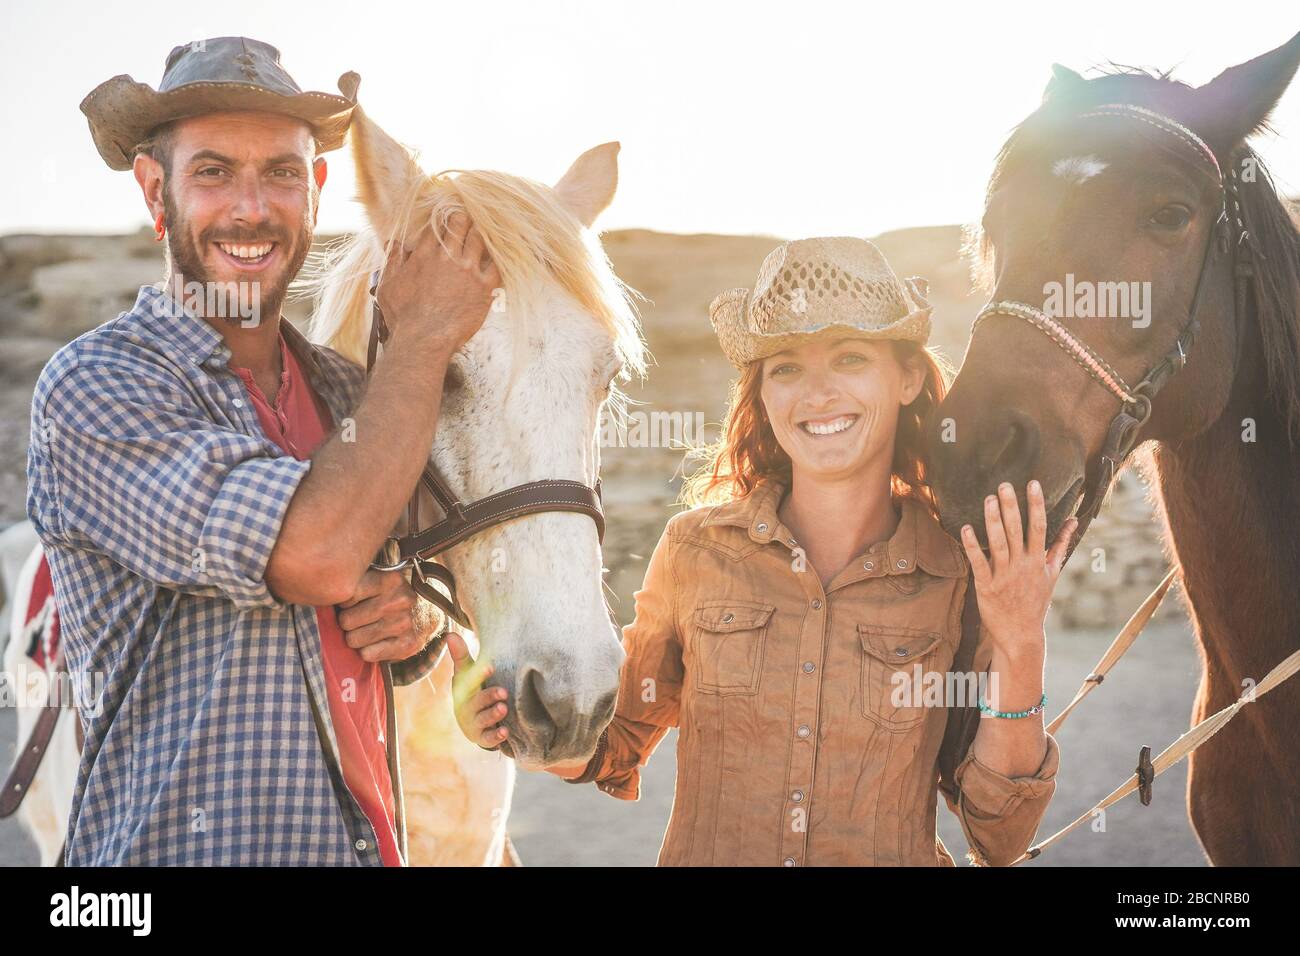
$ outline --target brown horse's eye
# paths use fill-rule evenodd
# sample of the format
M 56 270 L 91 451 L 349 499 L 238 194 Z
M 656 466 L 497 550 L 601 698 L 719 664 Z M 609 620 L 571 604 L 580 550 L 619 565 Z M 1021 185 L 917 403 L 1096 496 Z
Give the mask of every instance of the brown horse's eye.
M 1191 220 L 1191 210 L 1186 206 L 1179 204 L 1172 204 L 1164 207 L 1151 216 L 1151 223 L 1159 228 L 1172 230 L 1183 229 Z

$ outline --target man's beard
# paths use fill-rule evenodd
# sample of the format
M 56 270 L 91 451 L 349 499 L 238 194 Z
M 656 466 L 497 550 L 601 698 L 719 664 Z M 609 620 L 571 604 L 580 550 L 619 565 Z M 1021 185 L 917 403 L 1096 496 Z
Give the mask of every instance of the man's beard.
M 313 231 L 310 219 L 305 217 L 296 235 L 290 236 L 279 230 L 259 230 L 256 235 L 237 228 L 210 229 L 198 236 L 197 245 L 191 234 L 188 221 L 175 203 L 170 189 L 165 186 L 162 194 L 167 227 L 167 248 L 171 262 L 170 293 L 178 303 L 197 306 L 190 310 L 202 317 L 240 323 L 248 327 L 258 325 L 263 317 L 273 318 L 279 315 L 290 284 L 302 267 L 311 248 Z M 283 264 L 277 274 L 248 279 L 224 280 L 240 284 L 238 298 L 233 299 L 207 292 L 196 297 L 183 294 L 190 283 L 199 283 L 205 291 L 222 283 L 212 279 L 205 268 L 201 250 L 212 248 L 215 239 L 225 242 L 238 243 L 274 242 L 283 255 Z M 254 285 L 256 295 L 250 300 L 255 314 L 249 315 L 250 291 Z M 216 308 L 204 308 L 204 304 L 213 304 Z

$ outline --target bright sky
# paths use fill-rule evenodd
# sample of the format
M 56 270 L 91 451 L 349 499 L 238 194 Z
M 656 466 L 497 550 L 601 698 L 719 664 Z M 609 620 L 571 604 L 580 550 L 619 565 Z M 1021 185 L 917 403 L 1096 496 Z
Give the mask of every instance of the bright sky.
M 600 225 L 686 232 L 873 235 L 892 228 L 974 220 L 995 152 L 1009 129 L 1037 105 L 1055 60 L 1081 71 L 1107 61 L 1165 69 L 1194 84 L 1283 43 L 1300 27 L 1294 0 L 1204 4 L 1135 2 L 911 3 L 785 2 L 511 0 L 405 3 L 312 0 L 306 3 L 49 0 L 5 3 L 0 10 L 0 92 L 5 148 L 0 151 L 0 231 L 117 232 L 146 224 L 144 206 L 130 173 L 112 173 L 98 157 L 77 104 L 99 82 L 121 72 L 156 87 L 169 49 L 190 40 L 223 35 L 250 35 L 280 47 L 283 62 L 304 89 L 335 91 L 337 76 L 350 68 L 362 74 L 361 102 L 393 136 L 422 150 L 425 168 L 495 168 L 551 182 L 586 148 L 614 139 L 622 141 L 620 192 Z M 1274 114 L 1280 136 L 1261 138 L 1257 145 L 1290 195 L 1300 194 L 1300 84 L 1297 80 Z M 348 155 L 334 152 L 319 223 L 323 230 L 349 229 L 359 221 Z

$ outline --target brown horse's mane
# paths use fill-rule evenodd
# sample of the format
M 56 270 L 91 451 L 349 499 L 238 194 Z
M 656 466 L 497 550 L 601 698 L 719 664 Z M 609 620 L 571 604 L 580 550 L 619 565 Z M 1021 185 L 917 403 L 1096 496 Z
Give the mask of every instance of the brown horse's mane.
M 1266 365 L 1266 380 L 1293 447 L 1300 444 L 1300 225 L 1300 210 L 1280 198 L 1269 171 L 1250 147 L 1242 147 L 1241 156 L 1255 159 L 1256 181 L 1243 186 L 1242 195 L 1246 221 L 1254 237 L 1256 254 L 1253 294 L 1255 314 Z
M 1300 448 L 1300 207 L 1282 198 L 1264 162 L 1252 148 L 1242 143 L 1229 155 L 1217 156 L 1223 168 L 1243 169 L 1242 162 L 1253 160 L 1255 181 L 1240 183 L 1244 215 L 1256 249 L 1252 296 L 1254 316 L 1264 356 L 1267 388 L 1293 449 Z M 1051 97 L 1012 130 L 999 152 L 986 190 L 986 206 L 1009 173 L 1027 156 L 1051 147 L 1072 117 L 1084 109 L 1105 102 L 1125 102 L 1159 109 L 1178 92 L 1192 89 L 1186 84 L 1169 78 L 1169 74 L 1111 63 L 1097 76 L 1088 80 L 1074 97 Z M 991 244 L 978 226 L 968 227 L 964 250 L 970 261 L 972 279 L 977 288 L 990 293 L 995 272 Z M 1250 133 L 1272 129 L 1263 120 Z

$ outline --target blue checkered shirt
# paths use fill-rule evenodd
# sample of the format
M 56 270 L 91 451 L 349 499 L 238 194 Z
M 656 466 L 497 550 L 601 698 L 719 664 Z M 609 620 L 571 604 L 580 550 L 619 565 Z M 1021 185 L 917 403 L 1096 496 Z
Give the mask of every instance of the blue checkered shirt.
M 343 782 L 329 709 L 315 609 L 282 602 L 269 591 L 263 575 L 290 501 L 312 462 L 287 456 L 265 435 L 220 334 L 154 287 L 145 286 L 131 310 L 72 341 L 52 358 L 39 377 L 33 400 L 27 505 L 51 566 L 68 667 L 81 687 L 103 692 L 77 702 L 86 734 L 69 823 L 66 861 L 71 865 L 382 865 L 373 828 Z M 310 345 L 285 321 L 284 336 L 338 424 L 354 410 L 364 386 L 364 370 L 327 349 Z M 384 668 L 389 724 L 389 755 L 403 855 L 405 839 L 392 686 L 421 677 L 433 663 L 425 654 Z

